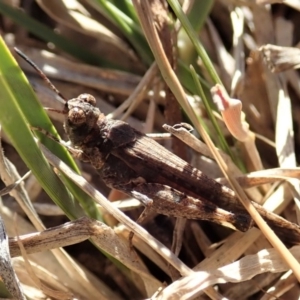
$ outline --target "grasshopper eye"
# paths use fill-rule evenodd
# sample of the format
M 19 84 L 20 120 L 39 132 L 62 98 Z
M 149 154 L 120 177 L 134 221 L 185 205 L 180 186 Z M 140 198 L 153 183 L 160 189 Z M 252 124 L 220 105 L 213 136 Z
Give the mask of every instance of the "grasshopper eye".
M 77 97 L 85 102 L 90 104 L 95 107 L 96 105 L 96 101 L 95 97 L 89 94 L 82 94 Z
M 68 118 L 71 123 L 75 125 L 79 125 L 85 122 L 86 122 L 86 117 L 83 110 L 76 108 L 74 108 L 70 110 L 68 114 Z

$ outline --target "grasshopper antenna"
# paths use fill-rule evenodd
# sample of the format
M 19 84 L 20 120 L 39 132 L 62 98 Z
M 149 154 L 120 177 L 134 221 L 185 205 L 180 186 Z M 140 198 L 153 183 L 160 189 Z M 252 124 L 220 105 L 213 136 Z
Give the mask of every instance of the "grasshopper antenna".
M 41 77 L 50 87 L 57 95 L 67 103 L 68 101 L 54 85 L 44 73 L 36 64 L 25 55 L 22 51 L 15 47 L 14 48 L 14 49 L 19 56 L 21 57 L 30 65 L 36 70 Z M 63 112 L 55 110 L 56 109 L 47 108 L 47 110 L 63 113 Z

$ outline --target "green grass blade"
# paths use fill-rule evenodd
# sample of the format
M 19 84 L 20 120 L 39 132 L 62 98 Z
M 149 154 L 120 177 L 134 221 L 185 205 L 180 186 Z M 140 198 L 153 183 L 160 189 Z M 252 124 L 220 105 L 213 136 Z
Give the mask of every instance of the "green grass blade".
M 203 46 L 199 40 L 197 35 L 187 17 L 182 10 L 181 6 L 177 0 L 168 0 L 169 5 L 171 6 L 175 14 L 180 21 L 183 27 L 186 31 L 192 42 L 193 43 L 198 55 L 199 55 L 202 60 L 205 67 L 210 75 L 212 79 L 215 84 L 217 83 L 222 84 L 222 83 L 212 63 Z
M 201 43 L 198 38 L 196 33 L 187 16 L 183 12 L 181 6 L 177 0 L 168 0 L 168 2 L 174 11 L 177 17 L 180 21 L 187 34 L 190 38 L 195 48 L 198 55 L 200 56 L 207 71 L 210 75 L 212 80 L 215 84 L 222 84 L 222 83 L 210 59 Z M 191 72 L 197 93 L 203 100 L 207 111 L 209 115 L 213 125 L 218 135 L 220 147 L 230 155 L 235 163 L 242 169 L 244 168 L 240 161 L 238 157 L 233 154 L 229 146 L 212 113 L 212 107 L 207 98 L 197 77 L 194 69 L 192 66 Z
M 138 24 L 138 18 L 135 11 L 134 7 L 131 0 L 115 0 L 111 1 L 118 9 L 127 15 L 130 19 L 134 20 L 134 22 Z
M 208 17 L 214 3 L 214 1 L 212 0 L 207 0 L 205 1 L 194 1 L 192 7 L 189 12 L 188 16 L 187 16 L 193 28 L 196 32 L 199 32 L 203 26 L 207 18 Z
M 26 164 L 32 171 L 44 189 L 56 204 L 60 206 L 70 219 L 77 218 L 86 214 L 68 191 L 65 186 L 57 177 L 49 165 L 35 141 L 29 125 L 43 128 L 52 134 L 57 135 L 55 130 L 47 115 L 36 97 L 25 76 L 6 46 L 1 37 L 0 40 L 0 55 L 1 59 L 0 66 L 0 121 L 6 134 Z M 78 170 L 72 158 L 65 148 L 37 132 L 36 134 L 39 136 L 42 143 L 61 159 L 66 162 L 75 170 Z M 94 217 L 98 216 L 96 207 L 93 201 L 72 183 L 73 188 L 72 193 L 78 191 L 75 197 L 90 208 L 93 212 Z
M 107 17 L 119 28 L 135 49 L 143 61 L 149 66 L 153 61 L 153 56 L 151 51 L 138 23 L 125 14 L 110 2 L 106 0 L 90 0 L 98 5 L 100 10 L 104 12 Z

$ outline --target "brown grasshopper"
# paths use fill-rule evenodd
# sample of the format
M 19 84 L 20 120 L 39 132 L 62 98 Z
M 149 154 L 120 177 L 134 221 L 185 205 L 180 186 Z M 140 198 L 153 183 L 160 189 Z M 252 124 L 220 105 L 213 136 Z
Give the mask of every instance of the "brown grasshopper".
M 106 185 L 124 192 L 139 200 L 146 208 L 165 215 L 190 219 L 197 219 L 206 220 L 230 227 L 236 230 L 246 231 L 255 225 L 249 214 L 241 204 L 231 189 L 217 182 L 175 155 L 146 135 L 138 131 L 123 121 L 107 119 L 96 106 L 96 100 L 92 95 L 84 94 L 70 100 L 65 99 L 39 68 L 22 53 L 16 49 L 17 53 L 32 65 L 51 87 L 65 102 L 64 108 L 58 112 L 65 115 L 64 128 L 71 142 L 71 153 L 82 161 L 91 163 L 93 167 L 97 169 Z M 267 211 L 261 206 L 254 202 L 252 203 L 258 211 L 280 238 L 290 244 L 300 244 L 300 227 L 273 213 Z

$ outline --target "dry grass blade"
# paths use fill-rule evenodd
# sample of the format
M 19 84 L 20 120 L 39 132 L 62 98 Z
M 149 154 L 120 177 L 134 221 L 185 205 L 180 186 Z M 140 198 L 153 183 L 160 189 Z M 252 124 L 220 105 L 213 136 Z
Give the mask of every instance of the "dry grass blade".
M 249 173 L 246 175 L 238 177 L 236 177 L 236 179 L 243 188 L 249 188 L 262 185 L 264 184 L 271 183 L 278 181 L 284 180 L 288 181 L 293 178 L 298 179 L 300 175 L 300 169 L 298 168 L 277 168 L 275 169 L 271 169 L 253 172 Z M 217 180 L 219 181 L 219 182 L 224 184 L 228 184 L 226 179 L 222 178 Z
M 19 256 L 21 255 L 20 249 L 18 245 L 18 240 L 22 243 L 26 250 L 27 254 L 33 254 L 31 253 L 41 252 L 81 242 L 82 241 L 93 237 L 97 235 L 102 231 L 105 232 L 106 227 L 103 223 L 95 221 L 90 220 L 87 218 L 82 218 L 75 221 L 68 222 L 63 225 L 51 228 L 39 233 L 33 233 L 25 235 L 19 236 L 17 240 L 17 238 L 10 238 L 10 248 L 12 257 Z
M 134 110 L 139 104 L 140 102 L 143 98 L 146 91 L 148 87 L 152 82 L 157 72 L 157 67 L 155 63 L 152 64 L 152 65 L 147 71 L 144 76 L 136 87 L 135 89 L 130 95 L 114 112 L 110 113 L 107 117 L 112 119 L 117 118 L 127 109 L 127 111 L 121 119 L 125 120 L 131 115 Z
M 263 233 L 268 239 L 270 243 L 274 246 L 284 260 L 294 272 L 295 275 L 300 282 L 300 271 L 299 273 L 300 267 L 298 261 L 292 256 L 285 246 L 280 240 L 277 235 L 273 232 L 267 224 L 256 210 L 247 197 L 245 193 L 238 183 L 228 172 L 227 167 L 219 154 L 215 149 L 208 135 L 203 131 L 202 133 L 204 136 L 207 144 L 210 145 L 211 149 L 215 156 L 225 176 L 243 204 L 251 216 Z
M 19 204 L 23 210 L 38 230 L 43 230 L 44 228 L 43 224 L 34 210 L 33 206 L 23 185 L 22 185 L 11 191 L 11 194 L 17 199 Z M 0 150 L 0 170 L 1 178 L 7 185 L 11 185 L 16 181 L 20 180 L 20 177 L 14 165 L 4 156 L 4 152 Z M 0 147 L 2 147 L 1 142 L 0 143 Z
M 275 249 L 265 249 L 254 255 L 247 256 L 238 261 L 215 270 L 212 268 L 206 271 L 198 272 L 193 273 L 175 282 L 163 290 L 157 299 L 174 299 L 174 292 L 176 295 L 176 299 L 190 299 L 196 297 L 201 291 L 210 286 L 218 283 L 233 282 L 239 282 L 251 279 L 258 274 L 268 271 L 273 272 L 282 272 L 288 269 Z M 291 249 L 291 253 L 298 259 L 300 259 L 298 251 L 300 246 L 296 246 Z
M 287 88 L 284 81 L 280 81 L 281 87 L 278 99 L 278 110 L 276 122 L 276 149 L 279 161 L 280 166 L 285 167 L 296 167 L 296 156 L 294 147 L 293 130 L 293 125 L 291 107 L 291 102 L 289 97 L 287 93 Z M 299 190 L 300 188 L 298 180 L 290 180 L 297 194 L 294 199 L 296 206 L 296 210 L 298 222 L 300 221 L 300 213 Z
M 58 2 L 50 2 L 41 0 L 37 0 L 38 4 L 42 7 L 43 10 L 60 24 L 71 28 L 75 31 L 90 35 L 100 40 L 105 43 L 109 43 L 105 47 L 119 48 L 122 52 L 123 55 L 128 55 L 128 49 L 125 43 L 116 35 L 100 23 L 95 21 L 91 16 L 87 10 L 81 4 L 77 2 L 64 1 Z
M 40 233 L 34 233 L 16 238 L 10 240 L 10 247 L 12 256 L 18 256 L 21 254 L 18 244 L 21 242 L 27 254 L 37 253 L 70 245 L 81 242 L 88 239 L 92 239 L 97 246 L 104 250 L 112 256 L 117 258 L 132 269 L 139 269 L 148 279 L 148 281 L 152 280 L 154 285 L 152 293 L 158 288 L 159 282 L 155 281 L 142 267 L 138 261 L 135 253 L 128 248 L 129 244 L 121 239 L 111 228 L 100 222 L 91 220 L 87 218 L 83 218 L 72 222 L 46 230 Z M 116 296 L 108 290 L 106 290 L 107 296 L 115 298 Z
M 207 145 L 200 140 L 195 137 L 194 135 L 189 132 L 190 128 L 186 128 L 186 124 L 178 124 L 175 126 L 171 126 L 167 124 L 164 124 L 163 127 L 164 129 L 181 140 L 194 150 L 209 158 L 214 158 L 214 157 L 211 152 Z M 218 150 L 222 156 L 229 168 L 231 173 L 237 176 L 241 175 L 241 172 L 237 167 L 232 161 L 230 157 L 227 154 L 220 150 Z
M 236 176 L 235 178 L 243 188 L 249 188 L 257 186 L 282 180 L 288 180 L 292 178 L 296 179 L 300 177 L 300 168 L 278 168 L 253 172 L 249 173 L 246 175 L 241 176 L 241 173 L 232 162 L 229 156 L 222 152 L 223 151 L 218 150 L 223 159 L 230 170 L 231 174 Z M 184 142 L 190 147 L 196 151 L 207 157 L 214 158 L 211 152 L 207 146 L 188 131 L 184 124 L 177 124 L 176 126 L 172 127 L 166 124 L 162 126 L 163 128 Z M 228 182 L 226 178 L 217 179 L 220 183 L 228 185 Z
M 31 173 L 31 171 L 28 171 L 26 174 L 14 183 L 11 184 L 7 186 L 4 189 L 0 190 L 0 196 L 3 196 L 9 193 L 14 189 L 21 183 L 26 179 L 28 178 Z
M 139 83 L 140 77 L 129 73 L 115 70 L 96 68 L 96 67 L 76 62 L 70 60 L 56 55 L 47 51 L 41 51 L 37 49 L 25 47 L 20 47 L 20 50 L 33 60 L 37 65 L 41 67 L 43 71 L 49 78 L 53 78 L 73 83 L 74 84 L 78 84 L 100 90 L 105 92 L 114 93 L 127 96 L 131 94 L 138 83 Z M 22 59 L 16 55 L 16 58 L 22 67 L 23 69 L 35 74 L 34 70 Z
M 297 280 L 296 279 L 290 270 L 283 274 L 277 282 L 273 287 L 266 291 L 266 293 L 261 299 L 261 300 L 265 300 L 272 299 L 271 297 L 280 297 L 292 288 L 297 284 Z

